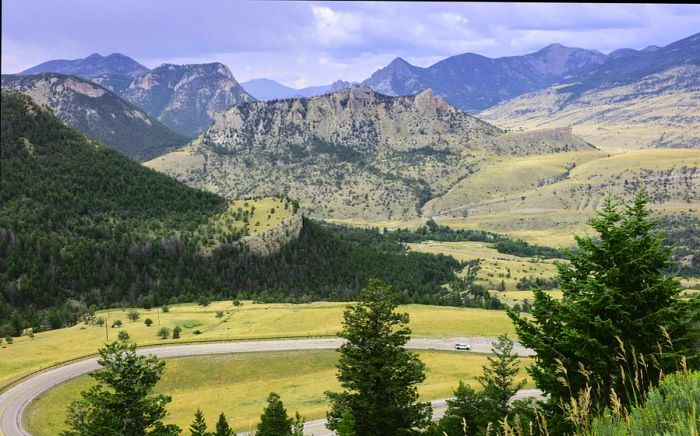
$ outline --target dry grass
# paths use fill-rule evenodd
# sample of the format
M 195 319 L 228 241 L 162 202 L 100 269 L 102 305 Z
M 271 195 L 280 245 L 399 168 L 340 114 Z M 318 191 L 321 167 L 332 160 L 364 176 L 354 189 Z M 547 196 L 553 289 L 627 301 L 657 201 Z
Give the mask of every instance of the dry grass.
M 171 414 L 167 421 L 186 428 L 191 422 L 195 408 L 201 407 L 211 428 L 220 412 L 224 411 L 237 431 L 246 430 L 255 425 L 264 405 L 267 394 L 273 389 L 280 394 L 290 413 L 298 410 L 310 420 L 324 418 L 328 406 L 323 391 L 339 389 L 335 374 L 336 352 L 329 350 L 267 353 L 251 353 L 169 359 L 165 375 L 157 387 L 157 392 L 171 395 L 174 401 L 167 407 Z M 422 351 L 418 353 L 427 367 L 427 379 L 419 388 L 420 398 L 427 400 L 448 397 L 456 387 L 459 380 L 463 380 L 475 388 L 479 386 L 475 379 L 486 362 L 486 356 L 467 353 Z M 66 406 L 73 399 L 78 398 L 80 392 L 91 385 L 92 379 L 87 376 L 82 376 L 50 390 L 30 405 L 25 422 L 28 429 L 34 436 L 53 435 L 63 428 Z M 528 359 L 522 359 L 521 368 L 532 362 Z M 521 371 L 520 377 L 525 378 L 525 372 Z
M 126 330 L 133 341 L 141 345 L 163 344 L 192 341 L 324 336 L 334 336 L 340 329 L 345 303 L 277 304 L 253 304 L 247 301 L 238 309 L 229 301 L 212 302 L 207 308 L 192 304 L 174 305 L 167 314 L 155 309 L 148 311 L 139 308 L 140 318 L 137 322 L 128 321 L 126 309 L 101 311 L 96 316 L 106 318 L 108 326 L 119 318 L 123 323 L 122 328 L 109 328 L 80 324 L 73 327 L 37 333 L 33 340 L 26 337 L 17 338 L 12 345 L 3 344 L 0 348 L 0 387 L 25 374 L 75 358 L 95 353 L 105 342 L 108 334 L 111 341 L 115 340 L 119 330 Z M 504 312 L 478 309 L 410 305 L 400 307 L 411 315 L 411 326 L 416 337 L 495 336 L 503 333 L 514 334 L 513 326 Z M 159 327 L 158 319 L 161 326 L 173 328 L 177 325 L 182 328 L 182 338 L 178 340 L 161 340 L 156 334 Z M 150 317 L 154 322 L 154 326 L 146 327 L 143 320 Z M 224 311 L 224 317 L 216 318 L 216 311 Z

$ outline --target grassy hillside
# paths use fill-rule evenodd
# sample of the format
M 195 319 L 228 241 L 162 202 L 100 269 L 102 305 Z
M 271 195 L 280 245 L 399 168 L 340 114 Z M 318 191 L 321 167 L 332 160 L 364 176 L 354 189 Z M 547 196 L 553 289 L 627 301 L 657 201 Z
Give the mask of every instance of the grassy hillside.
M 522 95 L 513 99 L 499 104 L 479 114 L 485 120 L 503 128 L 514 129 L 536 129 L 558 127 L 572 127 L 575 134 L 605 150 L 615 152 L 649 147 L 700 148 L 700 119 L 697 115 L 697 108 L 700 103 L 700 66 L 694 65 L 673 68 L 623 85 L 589 89 L 579 94 L 574 87 L 561 85 Z
M 142 166 L 75 131 L 20 93 L 3 93 L 0 216 L 0 333 L 17 335 L 26 327 L 42 330 L 71 324 L 79 313 L 113 304 L 159 305 L 168 302 L 193 301 L 201 295 L 232 297 L 237 295 L 276 300 L 350 299 L 372 277 L 386 280 L 414 302 L 438 301 L 442 283 L 448 282 L 461 265 L 452 258 L 408 253 L 400 244 L 386 245 L 354 234 L 341 236 L 305 220 L 299 236 L 268 257 L 251 253 L 238 240 L 255 229 L 264 230 L 297 210 L 291 200 L 263 200 L 259 204 L 233 203 L 230 207 L 222 197 L 190 188 Z

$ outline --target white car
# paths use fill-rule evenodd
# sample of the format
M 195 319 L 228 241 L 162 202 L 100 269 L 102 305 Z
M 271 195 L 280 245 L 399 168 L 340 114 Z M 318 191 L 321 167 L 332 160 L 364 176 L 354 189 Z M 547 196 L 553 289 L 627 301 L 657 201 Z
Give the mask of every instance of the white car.
M 469 344 L 465 343 L 458 343 L 455 345 L 455 349 L 458 350 L 471 350 L 471 346 Z

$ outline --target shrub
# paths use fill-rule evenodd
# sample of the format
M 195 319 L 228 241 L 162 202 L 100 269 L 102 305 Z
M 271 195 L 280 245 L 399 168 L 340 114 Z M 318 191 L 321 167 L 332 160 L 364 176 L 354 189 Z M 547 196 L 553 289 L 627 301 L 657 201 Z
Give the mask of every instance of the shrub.
M 105 323 L 105 319 L 101 317 L 97 317 L 95 321 L 95 324 L 99 326 L 103 326 Z
M 164 307 L 163 305 L 161 309 L 163 313 L 168 313 L 170 309 L 169 306 L 165 305 Z
M 646 394 L 643 405 L 634 406 L 626 416 L 608 409 L 604 415 L 593 420 L 590 430 L 585 434 L 592 435 L 610 436 L 662 434 L 666 435 L 697 434 L 698 426 L 700 398 L 700 372 L 679 372 L 668 375 L 657 388 L 650 389 Z
M 133 322 L 134 322 L 138 319 L 140 315 L 139 314 L 136 310 L 130 310 L 127 315 L 129 319 Z
M 118 339 L 121 341 L 128 341 L 130 338 L 130 336 L 127 331 L 123 330 L 120 330 L 118 334 Z
M 169 328 L 165 327 L 162 327 L 158 330 L 157 335 L 163 339 L 168 339 L 171 333 L 171 331 Z
M 179 326 L 175 326 L 172 333 L 172 338 L 174 339 L 178 339 L 180 338 L 181 330 L 182 330 Z
M 117 320 L 114 321 L 112 325 L 112 328 L 117 328 L 122 326 L 122 321 L 117 319 Z
M 144 324 L 148 327 L 150 327 L 153 323 L 153 322 L 150 318 L 146 318 L 144 321 Z
M 217 311 L 216 314 L 216 318 L 222 318 L 224 316 L 224 312 L 222 311 Z

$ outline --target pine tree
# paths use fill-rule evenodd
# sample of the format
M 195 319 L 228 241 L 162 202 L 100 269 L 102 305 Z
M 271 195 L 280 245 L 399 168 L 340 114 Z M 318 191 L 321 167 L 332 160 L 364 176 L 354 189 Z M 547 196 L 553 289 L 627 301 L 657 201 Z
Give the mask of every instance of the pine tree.
M 408 314 L 395 312 L 397 304 L 390 287 L 378 280 L 371 280 L 367 288 L 361 291 L 358 303 L 345 309 L 343 329 L 338 335 L 348 340 L 340 347 L 340 358 L 338 364 L 338 379 L 345 391 L 325 393 L 331 402 L 331 409 L 328 413 L 328 429 L 337 430 L 340 421 L 348 409 L 355 419 L 355 432 L 364 436 L 383 436 L 413 434 L 415 430 L 427 426 L 432 412 L 428 403 L 419 403 L 416 385 L 425 379 L 425 367 L 416 354 L 406 350 L 404 346 L 410 338 L 410 330 L 407 326 L 409 319 Z
M 137 355 L 134 344 L 127 344 L 120 342 L 114 342 L 99 350 L 98 364 L 103 368 L 89 375 L 97 381 L 97 385 L 81 393 L 82 398 L 71 403 L 66 420 L 69 429 L 61 434 L 65 436 L 132 436 L 155 435 L 161 436 L 178 435 L 181 430 L 173 424 L 165 425 L 160 421 L 168 415 L 164 406 L 172 400 L 168 395 L 152 395 L 155 386 L 164 372 L 166 363 L 151 355 L 147 356 Z
M 647 195 L 641 190 L 629 204 L 610 197 L 606 198 L 602 210 L 588 222 L 597 233 L 597 237 L 576 237 L 578 249 L 569 255 L 570 264 L 558 264 L 563 299 L 559 302 L 536 288 L 531 320 L 513 311 L 508 311 L 522 344 L 536 351 L 535 364 L 528 369 L 538 387 L 550 396 L 551 414 L 561 417 L 560 405 L 566 405 L 583 390 L 590 386 L 590 414 L 598 413 L 609 404 L 614 393 L 623 407 L 635 402 L 641 392 L 658 382 L 660 374 L 677 371 L 681 354 L 688 356 L 688 366 L 697 368 L 700 354 L 694 351 L 700 314 L 700 299 L 680 300 L 681 287 L 677 280 L 663 273 L 669 266 L 670 249 L 662 247 L 663 233 L 653 231 L 658 222 L 649 219 Z M 669 338 L 674 346 L 668 346 Z
M 202 411 L 198 408 L 195 413 L 195 417 L 189 428 L 190 432 L 191 432 L 191 436 L 208 436 L 207 429 L 207 425 Z
M 278 394 L 271 392 L 267 399 L 267 405 L 261 416 L 261 421 L 257 427 L 256 436 L 292 436 L 292 419 L 288 417 L 286 409 Z
M 233 430 L 230 427 L 226 418 L 225 414 L 222 412 L 220 413 L 216 426 L 215 436 L 233 436 L 234 434 Z
M 488 364 L 483 367 L 483 376 L 477 377 L 477 379 L 484 388 L 483 394 L 488 403 L 491 412 L 488 417 L 489 421 L 496 423 L 504 418 L 507 414 L 509 410 L 509 401 L 525 384 L 524 379 L 516 384 L 515 379 L 519 372 L 518 356 L 513 351 L 513 343 L 505 334 L 499 336 L 496 342 L 492 347 L 492 351 L 495 357 L 487 357 Z
M 475 392 L 471 387 L 460 381 L 458 388 L 454 392 L 454 398 L 447 400 L 447 408 L 443 417 L 436 423 L 432 425 L 428 433 L 430 436 L 434 435 L 439 436 L 461 436 L 473 434 L 479 434 L 484 429 L 488 419 L 485 415 L 485 411 L 489 408 L 482 393 Z

